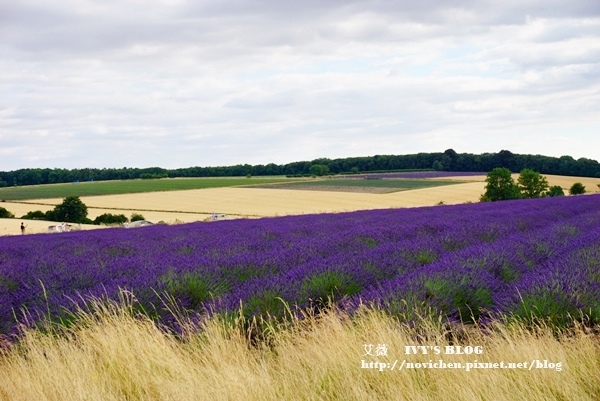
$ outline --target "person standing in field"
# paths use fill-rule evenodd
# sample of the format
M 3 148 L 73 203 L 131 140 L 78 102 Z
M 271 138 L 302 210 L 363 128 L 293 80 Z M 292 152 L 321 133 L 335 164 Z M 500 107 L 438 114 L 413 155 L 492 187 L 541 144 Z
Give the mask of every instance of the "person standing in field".
M 25 234 L 25 232 L 26 224 L 25 226 L 23 222 L 22 222 L 20 227 L 21 229 L 21 233 L 24 234 Z

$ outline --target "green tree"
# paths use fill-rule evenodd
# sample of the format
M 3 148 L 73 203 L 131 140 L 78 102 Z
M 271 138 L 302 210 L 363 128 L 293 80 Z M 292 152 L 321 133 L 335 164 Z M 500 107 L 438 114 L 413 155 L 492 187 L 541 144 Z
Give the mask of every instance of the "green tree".
M 561 186 L 557 185 L 556 185 L 549 187 L 549 188 L 546 194 L 546 195 L 550 197 L 563 196 L 565 195 L 563 190 Z
M 520 199 L 520 192 L 519 188 L 512 178 L 510 169 L 504 168 L 495 168 L 487 175 L 486 182 L 486 192 L 481 196 L 481 201 L 497 201 L 515 199 Z
M 585 186 L 581 183 L 579 182 L 577 182 L 573 184 L 569 190 L 569 194 L 572 195 L 576 195 L 585 194 L 586 192 Z
M 131 217 L 130 218 L 130 222 L 139 221 L 145 220 L 144 216 L 138 213 L 132 213 Z
M 0 218 L 14 218 L 14 214 L 12 213 L 6 209 L 2 207 L 0 207 Z
M 538 198 L 544 196 L 544 194 L 548 189 L 549 186 L 546 178 L 538 173 L 530 169 L 523 169 L 520 173 L 517 181 L 519 189 L 523 198 Z
M 432 168 L 436 171 L 440 171 L 444 170 L 444 166 L 443 165 L 439 160 L 435 160 L 432 166 Z
M 21 217 L 22 219 L 35 220 L 50 220 L 47 218 L 47 214 L 39 210 L 35 211 L 29 211 L 28 213 Z
M 96 217 L 93 222 L 94 224 L 99 225 L 103 224 L 107 225 L 114 224 L 122 224 L 126 222 L 128 220 L 126 216 L 122 214 L 116 215 L 110 213 L 106 213 Z
M 321 164 L 314 164 L 310 166 L 310 174 L 318 176 L 321 176 L 329 174 L 329 169 L 327 165 Z
M 87 218 L 87 206 L 76 196 L 72 196 L 70 197 L 64 198 L 62 203 L 54 208 L 52 215 L 52 219 L 56 221 L 68 222 L 77 223 L 86 223 L 90 221 Z

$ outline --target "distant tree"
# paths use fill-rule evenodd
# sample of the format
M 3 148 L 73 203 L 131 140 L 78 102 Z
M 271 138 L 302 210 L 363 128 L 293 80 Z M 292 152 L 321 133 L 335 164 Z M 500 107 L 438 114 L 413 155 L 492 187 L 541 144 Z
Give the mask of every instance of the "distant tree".
M 480 200 L 483 201 L 497 201 L 515 199 L 520 199 L 520 192 L 519 188 L 512 178 L 510 169 L 504 168 L 495 168 L 487 175 L 486 182 L 486 191 Z
M 144 216 L 138 213 L 132 213 L 130 220 L 131 222 L 145 220 Z
M 311 175 L 321 176 L 329 174 L 329 169 L 327 165 L 321 164 L 314 164 L 312 165 L 311 165 L 309 170 Z
M 40 218 L 40 220 L 56 221 L 55 217 L 54 210 L 48 210 L 43 214 L 43 218 Z
M 561 156 L 559 159 L 559 171 L 561 175 L 568 175 L 575 176 L 579 173 L 578 169 L 578 165 L 576 161 L 570 156 Z
M 523 169 L 520 173 L 517 181 L 519 189 L 523 198 L 538 198 L 544 196 L 544 194 L 548 189 L 548 182 L 546 178 L 538 173 L 530 169 Z
M 87 206 L 76 196 L 72 196 L 63 199 L 63 202 L 55 207 L 52 214 L 52 220 L 57 221 L 77 223 L 86 223 L 90 221 L 87 218 Z
M 569 190 L 569 194 L 572 195 L 576 195 L 585 194 L 586 192 L 585 186 L 581 183 L 579 182 L 577 182 L 573 184 Z
M 105 213 L 96 217 L 93 221 L 93 224 L 99 225 L 102 224 L 108 225 L 113 224 L 122 224 L 126 222 L 128 220 L 126 216 L 122 214 L 117 215 L 109 213 Z
M 31 211 L 21 217 L 22 219 L 35 220 L 49 220 L 44 212 L 38 210 L 36 211 Z
M 444 166 L 443 165 L 439 160 L 435 160 L 432 166 L 432 168 L 436 171 L 440 171 L 444 170 Z
M 448 169 L 453 172 L 455 167 L 455 163 L 458 157 L 458 154 L 452 149 L 448 149 L 444 151 L 444 152 L 441 156 L 441 161 L 440 161 L 444 168 Z M 415 167 L 419 167 L 417 166 L 412 166 Z
M 15 217 L 14 214 L 10 212 L 6 209 L 2 207 L 0 207 L 0 218 L 13 218 Z
M 513 169 L 513 171 L 519 170 L 518 163 L 517 159 L 513 153 L 507 150 L 502 150 L 495 155 L 492 156 L 492 157 L 496 164 L 496 165 L 504 167 L 504 168 Z
M 561 186 L 557 185 L 555 185 L 550 187 L 546 193 L 547 196 L 550 197 L 563 196 L 565 195 L 563 190 Z
M 140 176 L 141 179 L 155 179 L 168 178 L 168 174 L 166 173 L 141 173 Z

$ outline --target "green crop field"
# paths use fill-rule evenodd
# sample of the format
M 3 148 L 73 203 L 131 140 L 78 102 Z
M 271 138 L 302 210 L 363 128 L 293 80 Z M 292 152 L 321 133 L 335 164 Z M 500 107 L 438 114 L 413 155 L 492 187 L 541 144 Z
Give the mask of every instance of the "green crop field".
M 70 196 L 85 196 L 108 195 L 164 191 L 198 189 L 273 183 L 289 182 L 297 179 L 282 177 L 261 177 L 257 178 L 233 177 L 223 178 L 188 178 L 139 180 L 100 181 L 42 185 L 0 188 L 0 200 L 11 201 L 34 199 L 63 198 Z
M 411 179 L 318 179 L 316 180 L 307 180 L 295 182 L 279 183 L 268 184 L 258 186 L 265 188 L 315 190 L 358 192 L 385 193 L 449 185 L 461 183 L 461 181 L 439 180 Z

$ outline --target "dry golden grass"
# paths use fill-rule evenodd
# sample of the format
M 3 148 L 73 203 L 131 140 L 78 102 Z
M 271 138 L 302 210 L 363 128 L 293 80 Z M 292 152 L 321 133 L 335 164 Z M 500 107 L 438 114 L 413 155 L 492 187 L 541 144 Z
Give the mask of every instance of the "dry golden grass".
M 442 187 L 427 188 L 401 192 L 392 193 L 384 195 L 389 199 L 400 205 L 399 207 L 407 207 L 430 206 L 442 202 L 445 204 L 456 204 L 468 202 L 478 202 L 480 197 L 485 191 L 485 182 L 471 182 L 460 184 L 450 185 Z
M 561 186 L 567 194 L 569 189 L 576 181 L 582 183 L 586 188 L 587 193 L 596 193 L 600 192 L 600 188 L 598 186 L 600 183 L 600 178 L 578 177 L 574 177 L 551 175 L 544 176 L 547 178 L 550 186 L 557 185 Z
M 596 379 L 600 366 L 600 345 L 597 338 L 581 330 L 557 338 L 547 329 L 541 328 L 534 333 L 519 327 L 497 326 L 493 333 L 484 335 L 478 330 L 469 330 L 461 337 L 462 345 L 481 346 L 484 352 L 479 355 L 405 355 L 405 346 L 417 344 L 415 331 L 380 313 L 367 310 L 353 319 L 333 313 L 312 317 L 271 335 L 269 343 L 250 344 L 242 329 L 215 319 L 207 321 L 201 331 L 181 339 L 163 332 L 147 319 L 133 319 L 128 307 L 105 306 L 95 315 L 81 315 L 79 324 L 60 335 L 50 335 L 35 331 L 28 331 L 21 343 L 0 355 L 0 400 L 7 400 L 246 400 L 502 400 L 600 400 L 600 382 Z M 561 369 L 449 369 L 399 369 L 401 362 L 436 362 L 441 359 L 447 362 L 527 362 L 538 360 L 560 363 Z M 422 344 L 443 347 L 449 344 L 449 336 L 441 325 L 424 321 L 418 331 L 429 336 Z M 394 371 L 362 368 L 362 360 L 390 363 L 399 360 Z M 368 344 L 387 346 L 387 356 L 365 356 Z

